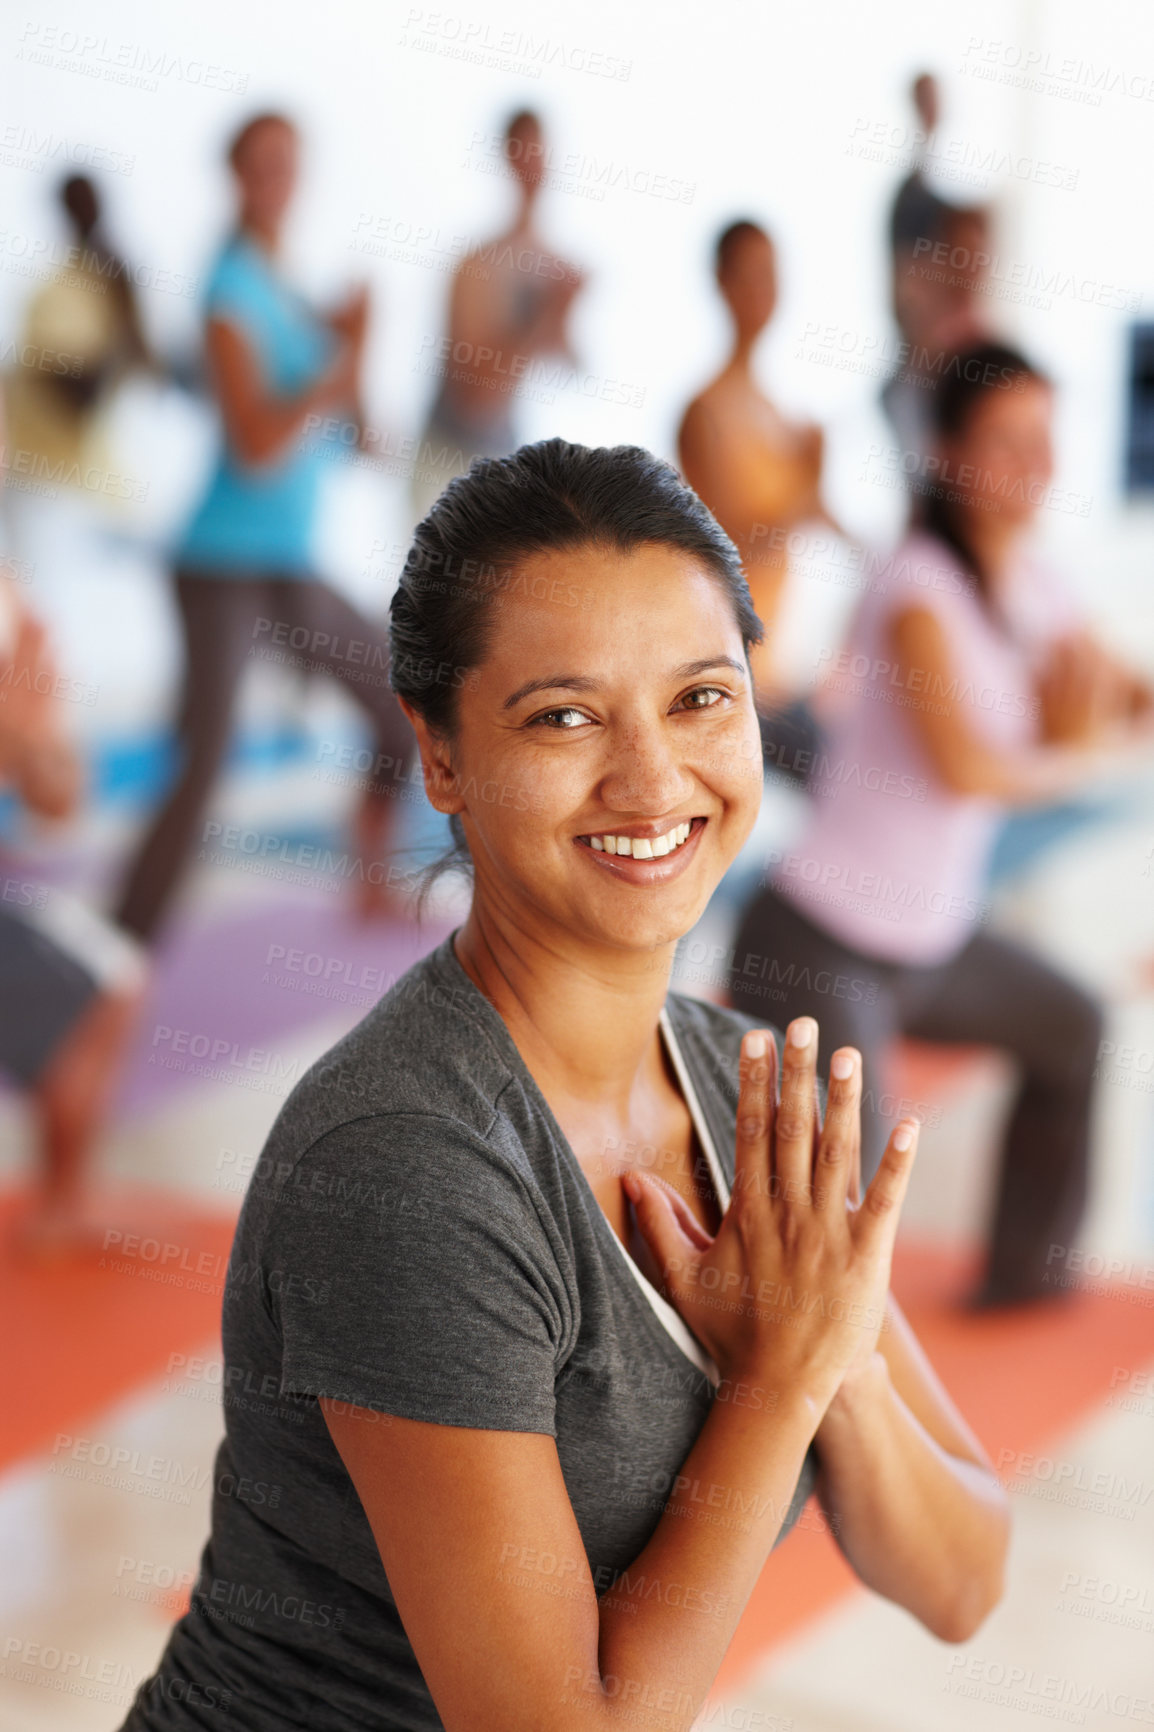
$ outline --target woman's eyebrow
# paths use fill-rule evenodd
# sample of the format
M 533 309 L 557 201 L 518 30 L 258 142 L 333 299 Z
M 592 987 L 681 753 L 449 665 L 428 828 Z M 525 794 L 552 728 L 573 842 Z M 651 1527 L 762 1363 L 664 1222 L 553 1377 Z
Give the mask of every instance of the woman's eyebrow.
M 507 710 L 513 708 L 524 698 L 537 692 L 555 690 L 563 690 L 585 692 L 597 690 L 597 682 L 589 677 L 566 674 L 557 674 L 529 681 L 520 687 L 504 701 L 503 708 Z
M 557 674 L 526 682 L 504 701 L 503 710 L 511 709 L 526 697 L 538 692 L 549 691 L 591 692 L 598 689 L 598 682 L 592 678 L 571 674 Z M 718 655 L 683 664 L 671 671 L 670 677 L 675 680 L 691 678 L 712 669 L 724 667 L 744 676 L 747 670 L 741 662 L 727 655 Z
M 726 667 L 743 676 L 748 672 L 743 663 L 728 655 L 719 655 L 684 664 L 673 671 L 672 677 L 676 679 L 690 678 L 715 668 Z

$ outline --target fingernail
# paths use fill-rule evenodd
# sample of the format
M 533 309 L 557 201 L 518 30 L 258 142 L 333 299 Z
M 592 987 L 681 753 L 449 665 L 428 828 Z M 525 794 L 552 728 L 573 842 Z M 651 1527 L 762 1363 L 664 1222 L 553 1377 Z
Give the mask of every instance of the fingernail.
M 911 1146 L 913 1142 L 913 1133 L 910 1129 L 903 1127 L 894 1134 L 893 1143 L 895 1148 L 900 1152 L 906 1152 Z
M 831 1060 L 831 1075 L 838 1080 L 846 1080 L 853 1074 L 854 1066 L 854 1061 L 848 1054 L 840 1053 Z
M 788 1033 L 788 1044 L 798 1048 L 804 1048 L 809 1045 L 814 1027 L 813 1018 L 803 1017 L 791 1023 Z
M 767 1057 L 769 1048 L 769 1037 L 764 1031 L 757 1031 L 748 1035 L 746 1041 L 746 1055 L 754 1060 Z

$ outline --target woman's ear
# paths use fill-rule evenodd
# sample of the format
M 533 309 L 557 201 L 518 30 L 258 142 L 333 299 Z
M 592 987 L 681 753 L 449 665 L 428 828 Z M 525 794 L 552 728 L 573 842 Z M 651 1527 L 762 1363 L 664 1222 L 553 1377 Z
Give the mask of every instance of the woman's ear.
M 401 696 L 398 701 L 415 734 L 420 754 L 426 795 L 434 809 L 446 815 L 451 815 L 461 812 L 464 803 L 458 791 L 457 778 L 452 766 L 450 748 L 448 739 L 434 731 L 423 717 Z

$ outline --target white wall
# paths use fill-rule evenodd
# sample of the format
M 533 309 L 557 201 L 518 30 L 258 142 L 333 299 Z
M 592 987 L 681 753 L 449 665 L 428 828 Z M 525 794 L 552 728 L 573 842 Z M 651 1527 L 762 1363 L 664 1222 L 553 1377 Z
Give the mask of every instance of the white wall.
M 1122 0 L 944 4 L 939 0 L 822 0 L 805 8 L 740 0 L 625 7 L 616 0 L 455 1 L 456 11 L 362 0 L 244 6 L 177 0 L 160 8 L 123 0 L 59 0 L 50 8 L 34 3 L 3 28 L 4 220 L 0 249 L 0 332 L 11 335 L 30 287 L 28 253 L 60 234 L 49 201 L 56 168 L 33 172 L 43 147 L 119 153 L 132 172 L 103 175 L 113 234 L 146 276 L 199 276 L 228 216 L 221 144 L 243 116 L 271 103 L 301 117 L 310 153 L 292 244 L 303 278 L 320 293 L 367 276 L 377 300 L 368 392 L 373 419 L 399 434 L 415 432 L 434 382 L 416 370 L 423 343 L 439 330 L 447 272 L 356 249 L 371 223 L 433 230 L 424 252 L 447 263 L 451 236 L 483 237 L 504 219 L 510 192 L 469 149 L 516 105 L 538 106 L 548 119 L 557 167 L 577 165 L 577 190 L 551 190 L 543 217 L 552 237 L 591 272 L 575 329 L 591 377 L 626 382 L 645 393 L 641 408 L 615 406 L 571 389 L 523 407 L 526 436 L 557 432 L 592 442 L 638 441 L 670 454 L 678 412 L 723 352 L 724 331 L 709 278 L 708 252 L 718 228 L 736 213 L 763 217 L 780 240 L 783 299 L 763 356 L 765 379 L 788 407 L 829 424 L 832 503 L 855 530 L 883 538 L 898 527 L 900 495 L 863 480 L 863 453 L 888 437 L 876 411 L 877 378 L 815 361 L 815 324 L 867 362 L 890 341 L 882 225 L 913 131 L 905 87 L 922 65 L 940 73 L 948 95 L 939 146 L 959 174 L 958 196 L 999 200 L 1003 257 L 1152 299 L 1154 266 L 1144 214 L 1154 103 L 1109 90 L 1095 106 L 1068 100 L 1082 73 L 1054 74 L 1040 93 L 1005 80 L 1031 49 L 1154 85 L 1154 20 Z M 1038 307 L 998 301 L 1006 326 L 1064 381 L 1061 484 L 1094 496 L 1090 520 L 1046 524 L 1047 534 L 1084 568 L 1108 537 L 1117 515 L 1119 372 L 1126 313 L 1083 303 L 1073 288 Z M 376 537 L 403 536 L 408 525 L 402 483 L 347 480 L 329 552 L 335 570 L 356 587 Z M 155 497 L 171 516 L 195 482 L 202 448 L 173 414 L 168 442 L 135 428 L 135 461 L 158 468 Z M 155 289 L 143 294 L 148 323 L 165 344 L 195 339 L 195 301 Z M 686 187 L 686 200 L 613 185 L 593 199 L 593 162 L 614 178 Z M 628 66 L 624 79 L 577 69 L 593 56 Z M 1018 174 L 980 165 L 1013 157 Z M 1076 184 L 1055 187 L 1047 163 Z

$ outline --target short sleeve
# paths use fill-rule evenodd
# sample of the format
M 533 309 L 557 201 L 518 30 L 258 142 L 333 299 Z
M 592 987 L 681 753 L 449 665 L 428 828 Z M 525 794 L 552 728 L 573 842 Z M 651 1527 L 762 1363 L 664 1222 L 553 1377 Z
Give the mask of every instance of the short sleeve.
M 451 1120 L 437 1115 L 403 1114 L 367 1118 L 327 1133 L 282 1175 L 268 1215 L 261 1258 L 266 1289 L 282 1335 L 281 1393 L 323 1394 L 402 1417 L 468 1427 L 554 1434 L 554 1376 L 567 1313 L 563 1282 L 527 1183 L 502 1153 Z
M 239 326 L 251 334 L 259 333 L 263 322 L 265 296 L 261 282 L 241 253 L 229 250 L 219 259 L 208 283 L 205 298 L 205 313 L 208 318 L 222 320 Z
M 899 545 L 883 569 L 879 593 L 885 596 L 881 611 L 891 619 L 908 609 L 916 608 L 935 614 L 951 640 L 972 614 L 976 588 L 976 579 L 965 570 L 956 553 L 934 537 L 915 534 Z

